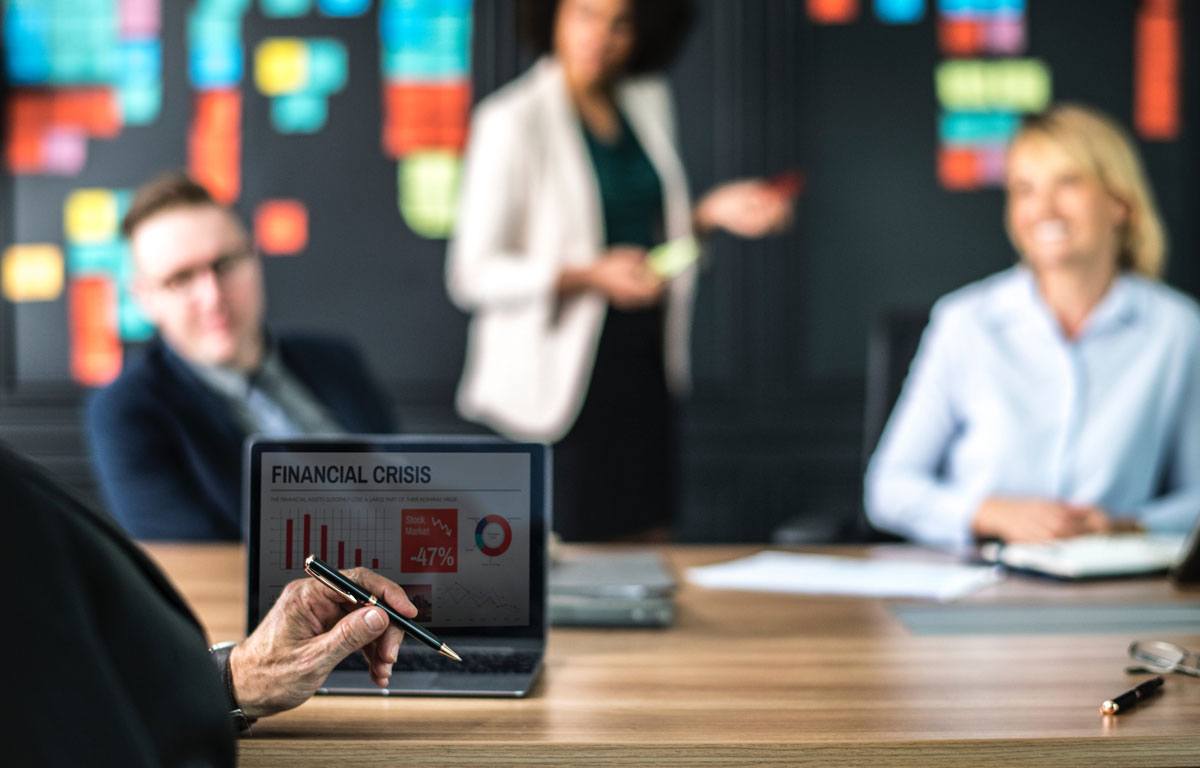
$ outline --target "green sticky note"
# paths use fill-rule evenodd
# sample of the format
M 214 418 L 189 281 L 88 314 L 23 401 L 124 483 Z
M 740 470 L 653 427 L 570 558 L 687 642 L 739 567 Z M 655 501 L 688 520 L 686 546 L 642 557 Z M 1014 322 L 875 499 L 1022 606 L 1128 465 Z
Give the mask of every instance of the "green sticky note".
M 417 234 L 427 238 L 446 238 L 453 229 L 461 167 L 461 159 L 455 153 L 440 151 L 412 153 L 398 164 L 398 177 L 399 207 L 406 224 Z
M 655 247 L 648 254 L 647 262 L 651 269 L 660 277 L 664 279 L 670 279 L 680 274 L 697 262 L 700 254 L 700 246 L 695 238 L 690 236 L 675 239 Z

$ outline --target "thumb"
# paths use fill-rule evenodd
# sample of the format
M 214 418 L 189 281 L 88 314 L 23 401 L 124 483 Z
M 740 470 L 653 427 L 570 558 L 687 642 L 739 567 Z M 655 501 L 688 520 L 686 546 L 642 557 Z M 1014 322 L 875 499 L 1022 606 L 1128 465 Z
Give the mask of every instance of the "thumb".
M 380 637 L 388 627 L 388 619 L 382 610 L 377 607 L 368 607 L 353 612 L 343 617 L 327 632 L 321 636 L 324 654 L 330 657 L 335 664 Z

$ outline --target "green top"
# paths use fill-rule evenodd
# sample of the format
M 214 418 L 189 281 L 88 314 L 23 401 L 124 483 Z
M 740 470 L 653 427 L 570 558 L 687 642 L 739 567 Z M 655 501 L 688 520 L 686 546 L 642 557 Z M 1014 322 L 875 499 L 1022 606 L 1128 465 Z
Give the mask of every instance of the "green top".
M 609 143 L 598 138 L 584 125 L 583 131 L 598 183 L 602 205 L 606 245 L 632 245 L 650 248 L 663 241 L 663 203 L 662 190 L 658 175 L 624 116 L 618 112 L 621 133 L 615 142 Z

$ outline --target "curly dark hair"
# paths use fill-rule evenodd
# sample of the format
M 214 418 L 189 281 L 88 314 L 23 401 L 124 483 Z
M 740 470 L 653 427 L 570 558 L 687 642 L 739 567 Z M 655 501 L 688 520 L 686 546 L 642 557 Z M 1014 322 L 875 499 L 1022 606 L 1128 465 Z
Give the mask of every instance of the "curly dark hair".
M 691 0 L 631 0 L 635 33 L 634 49 L 624 71 L 629 74 L 641 74 L 660 71 L 667 68 L 681 49 L 694 22 L 694 9 Z M 520 0 L 518 7 L 520 28 L 526 41 L 538 55 L 554 51 L 554 27 L 560 0 Z

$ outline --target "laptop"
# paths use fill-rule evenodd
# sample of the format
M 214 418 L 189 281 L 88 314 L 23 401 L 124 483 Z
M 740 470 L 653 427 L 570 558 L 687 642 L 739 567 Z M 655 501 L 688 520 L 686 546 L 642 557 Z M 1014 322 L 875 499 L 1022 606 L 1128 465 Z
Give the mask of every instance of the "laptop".
M 401 585 L 420 612 L 415 621 L 430 629 L 463 657 L 461 665 L 412 640 L 403 641 L 388 688 L 380 689 L 369 678 L 365 660 L 357 653 L 340 663 L 317 692 L 325 694 L 430 695 L 518 697 L 528 695 L 541 670 L 547 634 L 547 533 L 550 527 L 550 448 L 536 444 L 513 443 L 494 438 L 358 436 L 349 438 L 251 439 L 247 445 L 244 495 L 248 528 L 248 630 L 253 631 L 288 582 L 305 576 L 303 561 L 311 553 L 340 569 L 361 566 L 375 570 Z

